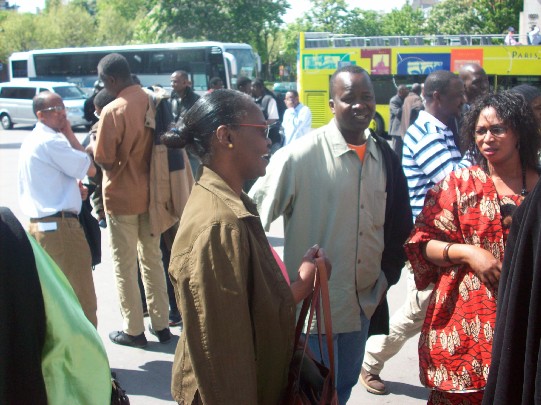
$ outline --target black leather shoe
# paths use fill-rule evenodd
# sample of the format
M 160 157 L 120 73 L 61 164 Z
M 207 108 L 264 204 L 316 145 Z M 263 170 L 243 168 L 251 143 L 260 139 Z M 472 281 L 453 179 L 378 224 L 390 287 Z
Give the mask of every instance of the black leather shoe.
M 139 335 L 135 336 L 130 335 L 122 331 L 114 331 L 109 334 L 110 340 L 114 343 L 121 345 L 139 348 L 145 347 L 148 343 L 146 338 L 144 332 Z
M 162 343 L 168 343 L 171 339 L 172 335 L 169 328 L 165 328 L 161 330 L 157 331 L 156 331 L 151 327 L 149 325 L 149 332 L 155 336 L 158 337 L 159 342 Z

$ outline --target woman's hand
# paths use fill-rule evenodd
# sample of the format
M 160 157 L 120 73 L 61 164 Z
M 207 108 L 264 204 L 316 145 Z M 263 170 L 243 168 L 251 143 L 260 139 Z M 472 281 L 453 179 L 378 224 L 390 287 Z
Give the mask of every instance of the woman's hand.
M 501 262 L 490 252 L 477 246 L 466 244 L 452 244 L 447 248 L 448 262 L 444 257 L 443 251 L 448 243 L 442 241 L 432 240 L 425 244 L 423 252 L 425 259 L 437 265 L 443 267 L 458 264 L 466 264 L 473 270 L 482 282 L 493 290 L 497 289 L 501 270 Z
M 313 288 L 315 280 L 316 267 L 315 266 L 315 258 L 318 257 L 319 246 L 316 244 L 307 251 L 303 257 L 301 264 L 298 270 L 298 280 L 302 280 L 304 284 L 305 283 Z
M 302 262 L 298 270 L 298 279 L 291 284 L 291 289 L 295 302 L 298 303 L 304 299 L 313 291 L 315 280 L 316 271 L 315 258 L 324 258 L 326 266 L 328 270 L 328 274 L 329 278 L 332 267 L 331 264 L 323 249 L 319 248 L 319 245 L 315 245 L 307 251 L 303 257 Z
M 318 258 L 322 258 L 324 261 L 327 272 L 328 279 L 330 279 L 332 270 L 332 265 L 330 260 L 327 256 L 326 253 L 323 248 L 319 248 L 319 249 L 316 256 Z
M 466 258 L 468 264 L 484 284 L 493 290 L 496 290 L 498 286 L 502 265 L 500 261 L 494 257 L 492 253 L 486 250 L 476 246 L 468 245 L 470 252 Z

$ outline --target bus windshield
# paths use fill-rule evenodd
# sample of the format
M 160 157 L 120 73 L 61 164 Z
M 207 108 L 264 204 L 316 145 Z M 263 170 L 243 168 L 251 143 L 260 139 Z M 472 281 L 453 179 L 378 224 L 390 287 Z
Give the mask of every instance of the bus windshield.
M 255 57 L 251 49 L 247 49 L 233 48 L 227 47 L 226 51 L 232 54 L 235 58 L 237 62 L 238 73 L 238 77 L 245 76 L 253 80 L 257 77 L 257 62 Z

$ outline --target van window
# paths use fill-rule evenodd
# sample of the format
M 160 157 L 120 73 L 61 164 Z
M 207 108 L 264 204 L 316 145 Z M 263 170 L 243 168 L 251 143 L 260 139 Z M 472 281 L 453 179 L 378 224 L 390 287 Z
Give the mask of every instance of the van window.
M 32 99 L 36 93 L 36 88 L 16 87 L 2 87 L 0 91 L 0 97 L 4 98 L 19 99 Z
M 79 88 L 75 86 L 64 86 L 60 87 L 54 87 L 53 90 L 56 93 L 61 96 L 63 100 L 77 99 L 81 99 L 86 98 L 85 93 Z

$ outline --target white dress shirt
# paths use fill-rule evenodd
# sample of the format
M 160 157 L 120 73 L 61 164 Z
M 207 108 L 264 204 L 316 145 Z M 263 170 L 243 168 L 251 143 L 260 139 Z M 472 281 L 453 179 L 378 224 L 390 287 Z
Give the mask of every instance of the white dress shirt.
M 294 140 L 299 138 L 311 131 L 312 121 L 312 115 L 309 108 L 301 103 L 300 103 L 294 108 L 289 108 L 285 111 L 282 125 L 284 129 L 285 140 L 283 141 L 285 146 Z
M 18 174 L 19 174 L 18 185 L 20 205 L 23 213 L 32 218 L 40 218 L 54 214 L 60 211 L 67 211 L 79 214 L 82 202 L 77 179 L 84 178 L 91 164 L 91 159 L 87 153 L 72 148 L 69 142 L 64 135 L 38 122 L 30 135 L 23 141 L 20 151 Z

